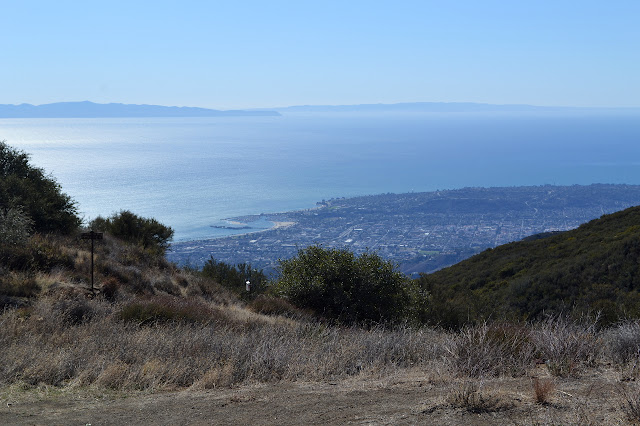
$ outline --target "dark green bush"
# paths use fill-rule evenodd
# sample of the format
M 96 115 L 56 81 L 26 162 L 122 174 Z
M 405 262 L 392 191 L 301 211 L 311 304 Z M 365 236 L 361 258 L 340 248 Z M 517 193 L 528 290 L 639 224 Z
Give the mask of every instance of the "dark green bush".
M 75 203 L 70 197 L 61 192 L 60 186 L 51 176 L 47 176 L 43 170 L 29 164 L 29 156 L 24 152 L 8 146 L 4 141 L 0 141 L 0 210 L 5 214 L 11 209 L 19 209 L 33 224 L 33 231 L 46 233 L 53 232 L 70 233 L 78 228 L 81 222 L 77 214 Z
M 221 285 L 233 291 L 234 293 L 242 295 L 248 298 L 261 293 L 266 289 L 267 281 L 266 275 L 260 270 L 252 269 L 250 264 L 244 263 L 233 265 L 224 262 L 216 261 L 212 256 L 204 265 L 202 271 L 204 277 L 212 279 Z M 246 282 L 248 279 L 251 283 L 251 291 L 249 295 L 245 296 L 246 290 Z
M 311 246 L 298 252 L 297 256 L 291 259 L 280 261 L 280 276 L 276 284 L 276 293 L 286 298 L 299 308 L 310 309 L 322 317 L 344 323 L 375 323 L 403 321 L 408 319 L 414 299 L 413 286 L 406 276 L 396 270 L 393 264 L 382 259 L 378 254 L 366 253 L 358 257 L 348 250 L 334 249 L 325 249 L 319 246 Z
M 173 229 L 160 223 L 156 219 L 140 217 L 129 211 L 124 210 L 105 219 L 100 216 L 92 221 L 90 226 L 93 230 L 106 232 L 119 239 L 138 245 L 155 254 L 164 255 L 174 234 Z

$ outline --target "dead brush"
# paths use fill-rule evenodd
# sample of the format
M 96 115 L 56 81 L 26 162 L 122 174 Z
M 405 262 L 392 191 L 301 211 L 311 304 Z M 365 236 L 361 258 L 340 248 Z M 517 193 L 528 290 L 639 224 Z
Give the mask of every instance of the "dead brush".
M 592 366 L 600 355 L 602 348 L 601 336 L 597 333 L 597 318 L 589 321 L 585 320 L 573 320 L 565 316 L 556 316 L 548 319 L 536 325 L 532 333 L 532 339 L 536 347 L 537 352 L 546 362 L 547 367 L 552 375 L 562 377 L 575 376 L 581 366 Z
M 237 303 L 237 297 L 228 289 L 222 286 L 212 279 L 203 277 L 195 273 L 182 273 L 181 279 L 185 288 L 185 293 L 187 297 L 201 297 L 209 301 L 225 306 Z
M 292 318 L 304 318 L 305 316 L 310 317 L 310 315 L 306 315 L 303 311 L 294 306 L 285 299 L 267 295 L 261 294 L 249 303 L 248 308 L 254 312 L 266 315 L 275 315 L 286 316 Z
M 500 375 L 520 376 L 525 374 L 527 369 L 533 361 L 534 349 L 529 337 L 529 331 L 526 326 L 501 323 L 485 323 L 479 325 L 471 326 L 465 328 L 455 335 L 450 335 L 450 340 L 446 346 L 448 354 L 446 358 L 451 368 L 455 373 L 471 377 L 501 376 Z
M 482 386 L 474 381 L 463 381 L 449 396 L 447 401 L 451 407 L 458 408 L 462 408 L 471 413 L 477 414 L 494 412 L 504 410 L 509 408 L 509 404 L 505 403 L 498 395 L 491 393 L 481 391 Z
M 181 290 L 179 286 L 172 281 L 170 276 L 161 274 L 154 274 L 154 275 L 145 277 L 146 281 L 148 281 L 155 292 L 164 293 L 173 296 L 181 296 Z
M 163 322 L 177 322 L 198 323 L 207 324 L 213 321 L 215 317 L 215 311 L 207 304 L 196 299 L 186 299 L 169 296 L 154 296 L 147 298 L 133 300 L 123 306 L 118 314 L 119 318 L 126 322 L 132 322 L 142 325 L 146 325 L 155 324 Z
M 629 380 L 637 378 L 640 374 L 640 320 L 622 322 L 611 328 L 605 332 L 604 340 L 606 349 L 606 354 L 611 360 L 618 370 L 621 375 L 623 380 Z
M 12 271 L 8 273 L 4 271 L 0 271 L 0 295 L 12 297 L 23 297 L 28 298 L 33 297 L 39 294 L 41 290 L 35 275 L 31 273 L 23 272 L 16 272 Z
M 552 394 L 555 389 L 555 385 L 552 381 L 548 379 L 544 379 L 534 378 L 533 383 L 534 399 L 537 404 L 546 405 L 550 403 L 550 398 Z

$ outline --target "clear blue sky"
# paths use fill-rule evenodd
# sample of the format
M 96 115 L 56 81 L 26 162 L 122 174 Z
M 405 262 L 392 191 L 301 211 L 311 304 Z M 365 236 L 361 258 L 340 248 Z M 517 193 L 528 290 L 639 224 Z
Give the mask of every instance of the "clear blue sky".
M 0 0 L 0 103 L 44 103 L 79 100 L 197 106 L 222 109 L 317 104 L 390 103 L 420 101 L 510 103 L 587 106 L 640 106 L 640 0 L 463 0 L 377 1 L 373 0 L 155 1 L 64 1 Z

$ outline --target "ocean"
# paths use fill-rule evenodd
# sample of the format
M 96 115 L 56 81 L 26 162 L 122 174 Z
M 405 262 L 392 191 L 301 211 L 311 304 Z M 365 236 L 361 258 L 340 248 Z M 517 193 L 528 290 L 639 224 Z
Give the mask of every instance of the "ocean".
M 275 117 L 44 119 L 0 119 L 0 139 L 31 154 L 31 163 L 49 172 L 75 201 L 85 220 L 123 210 L 154 218 L 175 229 L 175 240 L 203 239 L 243 232 L 231 228 L 226 219 L 237 216 L 310 208 L 323 199 L 394 192 L 399 193 L 470 187 L 612 183 L 640 184 L 640 116 L 636 113 L 554 112 L 394 113 L 310 113 L 297 112 Z M 269 227 L 268 222 L 255 225 Z

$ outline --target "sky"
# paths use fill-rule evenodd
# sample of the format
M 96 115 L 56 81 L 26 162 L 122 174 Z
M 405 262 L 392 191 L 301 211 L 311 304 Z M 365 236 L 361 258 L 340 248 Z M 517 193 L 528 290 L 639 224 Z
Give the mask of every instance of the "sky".
M 82 101 L 192 106 L 220 109 L 283 107 L 293 105 L 323 105 L 413 102 L 480 102 L 502 104 L 625 107 L 640 107 L 640 0 L 427 0 L 413 1 L 339 0 L 133 1 L 0 0 L 0 104 L 41 104 L 65 101 Z

